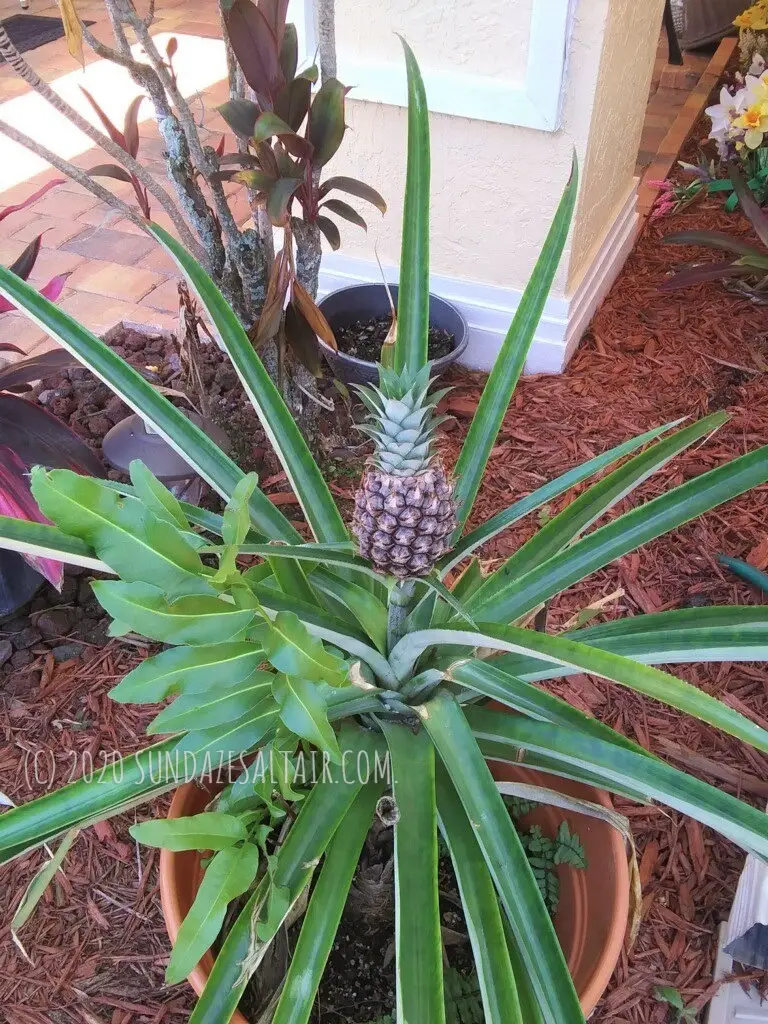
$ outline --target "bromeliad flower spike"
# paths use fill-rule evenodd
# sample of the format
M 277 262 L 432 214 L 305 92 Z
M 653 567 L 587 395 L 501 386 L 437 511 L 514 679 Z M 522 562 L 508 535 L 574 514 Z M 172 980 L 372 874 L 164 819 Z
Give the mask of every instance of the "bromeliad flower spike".
M 274 1024 L 307 1024 L 357 863 L 386 781 L 343 772 L 346 756 L 391 757 L 395 874 L 396 1020 L 401 1024 L 445 1024 L 446 1010 L 438 879 L 438 829 L 443 833 L 458 879 L 487 1024 L 580 1024 L 585 1018 L 545 902 L 485 758 L 528 765 L 647 803 L 657 801 L 694 817 L 751 852 L 768 857 L 768 819 L 763 812 L 671 766 L 546 690 L 546 680 L 586 672 L 664 702 L 768 753 L 768 731 L 711 696 L 654 666 L 674 662 L 760 660 L 768 658 L 768 607 L 685 608 L 553 634 L 526 627 L 538 609 L 567 587 L 644 544 L 768 479 L 768 447 L 751 451 L 592 529 L 593 524 L 657 469 L 726 422 L 722 412 L 696 422 L 663 424 L 568 471 L 468 532 L 464 529 L 546 299 L 567 235 L 578 186 L 575 166 L 537 263 L 483 394 L 452 474 L 433 456 L 434 405 L 427 366 L 429 139 L 426 98 L 416 59 L 405 45 L 409 97 L 407 177 L 396 341 L 378 387 L 363 393 L 375 448 L 356 502 L 353 541 L 319 469 L 236 317 L 200 265 L 160 226 L 152 229 L 196 288 L 283 465 L 314 538 L 311 543 L 205 434 L 85 328 L 10 272 L 0 269 L 0 292 L 35 319 L 170 442 L 227 503 L 223 516 L 178 501 L 139 463 L 125 486 L 59 470 L 33 470 L 32 491 L 50 525 L 0 516 L 0 544 L 18 551 L 82 564 L 111 576 L 92 585 L 119 634 L 129 630 L 170 646 L 129 673 L 111 693 L 118 702 L 164 704 L 147 730 L 158 742 L 123 760 L 116 772 L 72 784 L 0 815 L 0 859 L 7 861 L 62 836 L 61 860 L 76 830 L 137 805 L 201 773 L 205 764 L 276 751 L 290 760 L 309 746 L 330 758 L 330 770 L 312 784 L 239 775 L 200 816 L 137 825 L 135 838 L 152 845 L 210 851 L 200 889 L 170 956 L 169 982 L 184 978 L 217 938 L 232 900 L 243 899 L 217 946 L 215 965 L 191 1018 L 192 1024 L 227 1023 L 276 935 L 311 895 L 282 988 L 275 995 Z M 490 575 L 483 576 L 476 555 L 486 540 L 581 483 L 582 491 Z M 243 572 L 241 553 L 262 559 Z

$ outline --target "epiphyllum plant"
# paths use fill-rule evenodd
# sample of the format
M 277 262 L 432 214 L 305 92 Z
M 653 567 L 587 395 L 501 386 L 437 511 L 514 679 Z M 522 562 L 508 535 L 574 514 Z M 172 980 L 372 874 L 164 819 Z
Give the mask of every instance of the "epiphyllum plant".
M 273 1018 L 274 1024 L 307 1023 L 358 858 L 384 784 L 340 768 L 348 754 L 391 755 L 395 824 L 397 1021 L 424 1024 L 445 1022 L 437 865 L 437 828 L 442 829 L 458 874 L 487 1022 L 569 1024 L 584 1020 L 557 938 L 517 834 L 484 758 L 523 763 L 646 802 L 657 800 L 691 815 L 752 852 L 768 857 L 768 821 L 764 813 L 674 768 L 533 683 L 585 671 L 660 700 L 768 752 L 768 732 L 703 691 L 651 666 L 681 661 L 765 659 L 768 655 L 768 608 L 736 607 L 670 611 L 553 635 L 526 627 L 534 613 L 563 589 L 626 553 L 768 479 L 768 449 L 758 449 L 702 475 L 588 533 L 588 528 L 651 473 L 725 422 L 722 413 L 685 426 L 667 424 L 616 447 L 549 483 L 467 533 L 464 528 L 546 298 L 567 234 L 576 194 L 575 170 L 482 398 L 452 476 L 432 456 L 434 401 L 427 393 L 429 150 L 427 104 L 416 61 L 406 46 L 409 90 L 409 139 L 397 337 L 380 389 L 368 395 L 376 451 L 357 502 L 357 526 L 365 557 L 357 553 L 320 472 L 236 317 L 201 267 L 161 228 L 152 229 L 176 258 L 203 300 L 284 465 L 315 539 L 307 544 L 278 508 L 199 430 L 108 348 L 12 274 L 0 271 L 0 289 L 52 333 L 160 431 L 229 502 L 223 517 L 178 502 L 138 463 L 127 487 L 60 471 L 34 470 L 32 491 L 54 526 L 0 518 L 0 539 L 7 547 L 75 561 L 121 577 L 93 584 L 119 635 L 128 629 L 173 646 L 130 672 L 113 693 L 117 700 L 152 703 L 175 697 L 149 729 L 167 737 L 110 769 L 0 815 L 0 858 L 8 860 L 63 835 L 62 857 L 75 830 L 138 804 L 200 773 L 211 761 L 232 760 L 263 747 L 292 755 L 303 740 L 328 753 L 332 766 L 294 807 L 271 846 L 261 830 L 273 790 L 242 774 L 207 814 L 140 829 L 144 840 L 214 851 L 192 912 L 196 925 L 175 948 L 170 975 L 177 981 L 213 941 L 230 900 L 247 893 L 247 902 L 232 924 L 191 1022 L 227 1022 L 283 922 L 319 872 Z M 592 484 L 490 575 L 482 577 L 475 552 L 515 521 L 627 456 L 632 456 Z M 246 552 L 264 561 L 242 572 L 235 559 Z M 502 702 L 516 715 L 483 708 L 486 697 Z M 466 567 L 449 591 L 445 582 L 461 563 Z

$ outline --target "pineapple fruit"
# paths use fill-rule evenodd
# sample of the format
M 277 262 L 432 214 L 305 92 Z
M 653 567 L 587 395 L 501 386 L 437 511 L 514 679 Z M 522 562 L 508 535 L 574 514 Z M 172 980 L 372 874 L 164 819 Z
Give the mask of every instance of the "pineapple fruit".
M 356 494 L 352 531 L 358 539 L 361 555 L 369 560 L 379 572 L 403 579 L 428 575 L 439 558 L 450 549 L 451 536 L 457 524 L 453 485 L 433 449 L 435 430 L 445 417 L 435 417 L 435 408 L 445 391 L 429 395 L 430 381 L 428 364 L 416 376 L 380 367 L 380 387 L 359 387 L 358 391 L 370 414 L 367 423 L 361 429 L 374 439 L 375 448 Z

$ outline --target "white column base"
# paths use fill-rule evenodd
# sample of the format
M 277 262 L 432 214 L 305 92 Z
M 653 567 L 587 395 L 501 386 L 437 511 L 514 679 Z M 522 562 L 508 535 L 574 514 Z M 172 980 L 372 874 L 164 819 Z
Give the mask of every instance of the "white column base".
M 562 371 L 576 348 L 594 313 L 610 289 L 634 244 L 638 222 L 637 203 L 637 186 L 636 182 L 618 215 L 605 236 L 590 266 L 572 296 L 548 299 L 531 347 L 526 366 L 526 373 L 557 373 Z M 461 310 L 469 325 L 469 341 L 461 363 L 469 368 L 488 371 L 492 368 L 521 297 L 521 291 L 433 274 L 430 279 L 430 288 L 436 294 L 451 301 Z M 359 282 L 382 282 L 381 272 L 376 262 L 345 256 L 342 252 L 324 255 L 321 267 L 319 297 L 336 289 Z M 386 280 L 397 283 L 397 269 L 391 266 L 383 266 Z

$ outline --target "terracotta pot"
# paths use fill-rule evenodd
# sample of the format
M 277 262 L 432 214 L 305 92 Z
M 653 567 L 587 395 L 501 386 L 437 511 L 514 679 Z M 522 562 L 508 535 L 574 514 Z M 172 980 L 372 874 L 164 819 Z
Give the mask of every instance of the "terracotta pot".
M 607 986 L 621 952 L 629 910 L 629 875 L 623 839 L 615 829 L 600 820 L 550 806 L 542 805 L 524 819 L 525 824 L 539 824 L 549 834 L 554 834 L 562 819 L 578 834 L 587 855 L 587 870 L 565 869 L 561 872 L 559 905 L 555 920 L 556 929 L 586 1017 L 591 1013 Z M 201 880 L 200 855 L 196 852 L 174 852 L 162 850 L 160 860 L 160 887 L 163 913 L 171 942 L 175 942 L 181 922 L 189 911 Z M 543 786 L 608 807 L 613 806 L 606 791 L 504 763 L 492 763 L 493 774 L 498 780 L 525 782 Z M 219 787 L 206 788 L 191 782 L 176 790 L 169 813 L 170 818 L 201 813 Z M 188 978 L 198 996 L 202 991 L 213 966 L 213 955 L 209 950 Z M 236 1011 L 231 1024 L 250 1024 L 243 1015 Z

